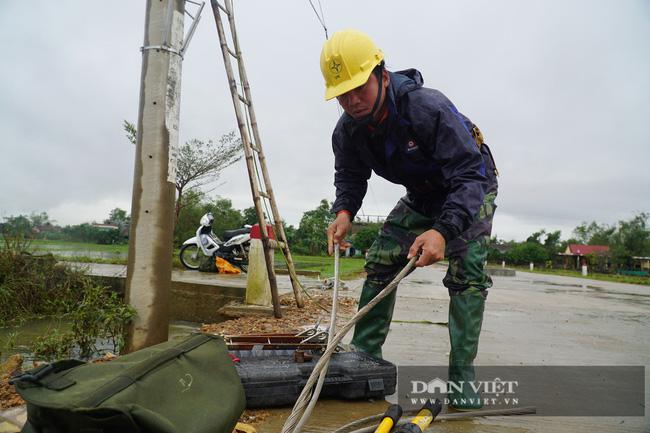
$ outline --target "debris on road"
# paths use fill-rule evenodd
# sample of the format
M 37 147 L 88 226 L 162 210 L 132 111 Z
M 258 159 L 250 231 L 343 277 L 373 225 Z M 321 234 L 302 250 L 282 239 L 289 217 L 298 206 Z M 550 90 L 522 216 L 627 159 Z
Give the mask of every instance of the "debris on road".
M 331 308 L 331 295 L 321 293 L 305 298 L 305 308 L 298 308 L 292 295 L 285 295 L 280 298 L 284 317 L 278 319 L 271 316 L 264 317 L 256 316 L 247 316 L 218 323 L 202 325 L 201 331 L 220 335 L 266 333 L 296 333 L 313 326 L 320 320 L 322 326 L 329 321 L 329 308 Z M 338 323 L 343 324 L 354 315 L 357 309 L 357 300 L 352 298 L 339 298 L 338 313 L 339 318 Z
M 24 401 L 16 392 L 14 386 L 9 384 L 8 381 L 13 372 L 20 371 L 23 361 L 22 357 L 19 355 L 14 355 L 9 358 L 4 363 L 0 363 L 0 409 L 7 409 L 26 404 Z

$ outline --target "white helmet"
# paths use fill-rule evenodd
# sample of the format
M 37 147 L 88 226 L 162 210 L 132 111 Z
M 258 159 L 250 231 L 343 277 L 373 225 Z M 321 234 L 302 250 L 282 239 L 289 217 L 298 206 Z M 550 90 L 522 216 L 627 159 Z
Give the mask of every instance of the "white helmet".
M 205 227 L 211 226 L 213 223 L 214 222 L 214 218 L 211 212 L 209 212 L 202 216 L 202 217 L 200 221 L 200 224 Z

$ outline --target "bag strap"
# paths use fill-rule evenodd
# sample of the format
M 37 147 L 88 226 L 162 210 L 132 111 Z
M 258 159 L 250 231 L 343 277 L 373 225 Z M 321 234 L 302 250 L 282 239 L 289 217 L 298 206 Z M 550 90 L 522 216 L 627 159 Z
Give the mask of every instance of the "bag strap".
M 69 359 L 43 365 L 14 377 L 9 380 L 9 384 L 15 385 L 24 388 L 30 385 L 35 386 L 40 386 L 54 390 L 61 390 L 73 385 L 75 383 L 73 380 L 63 377 L 59 377 L 57 374 L 86 363 L 75 359 Z
M 173 347 L 162 351 L 149 359 L 142 362 L 131 367 L 111 381 L 101 387 L 89 397 L 80 403 L 81 406 L 92 407 L 96 407 L 104 401 L 128 387 L 145 375 L 160 366 L 200 346 L 205 343 L 220 338 L 214 335 L 197 333 L 186 340 Z

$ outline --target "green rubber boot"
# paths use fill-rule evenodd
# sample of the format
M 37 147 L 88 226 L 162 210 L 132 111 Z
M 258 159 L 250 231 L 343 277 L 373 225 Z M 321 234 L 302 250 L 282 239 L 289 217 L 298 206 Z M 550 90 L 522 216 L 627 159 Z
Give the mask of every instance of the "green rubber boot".
M 480 409 L 482 405 L 480 393 L 476 392 L 470 384 L 475 378 L 473 362 L 477 354 L 484 310 L 485 298 L 479 289 L 471 287 L 461 292 L 450 296 L 449 317 L 449 331 L 451 347 L 449 361 L 449 382 L 453 382 L 449 387 L 448 399 L 450 407 L 459 410 L 469 410 Z
M 378 358 L 382 359 L 382 347 L 388 334 L 392 317 L 396 296 L 396 291 L 394 291 L 381 301 L 362 318 L 355 326 L 353 338 L 350 345 L 352 350 L 370 354 Z M 388 283 L 381 281 L 366 279 L 359 301 L 359 310 L 371 301 Z

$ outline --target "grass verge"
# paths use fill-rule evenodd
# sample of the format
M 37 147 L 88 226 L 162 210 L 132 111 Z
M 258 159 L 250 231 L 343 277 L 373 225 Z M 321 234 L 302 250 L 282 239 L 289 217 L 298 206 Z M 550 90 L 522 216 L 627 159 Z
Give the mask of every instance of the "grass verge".
M 56 252 L 57 251 L 84 251 L 110 253 L 121 254 L 128 254 L 128 244 L 118 244 L 106 245 L 89 243 L 66 241 L 45 240 L 35 239 L 30 242 L 31 249 L 38 251 Z
M 301 271 L 315 271 L 319 272 L 322 278 L 326 278 L 333 277 L 334 273 L 334 256 L 316 256 L 296 255 L 292 254 L 293 259 L 296 270 Z M 342 279 L 349 279 L 358 278 L 362 276 L 364 272 L 365 259 L 358 257 L 342 257 L 340 261 L 340 275 Z M 284 256 L 280 253 L 276 251 L 275 259 L 276 267 L 280 268 L 285 267 L 284 262 Z

